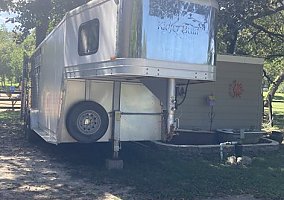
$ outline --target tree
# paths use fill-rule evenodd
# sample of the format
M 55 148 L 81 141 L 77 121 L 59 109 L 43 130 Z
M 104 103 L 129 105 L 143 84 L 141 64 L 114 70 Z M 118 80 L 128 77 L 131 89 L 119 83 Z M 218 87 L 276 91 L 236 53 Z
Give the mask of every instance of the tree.
M 23 57 L 24 53 L 30 54 L 33 50 L 33 46 L 34 42 L 33 35 L 29 36 L 22 44 L 16 44 L 15 40 L 14 38 L 15 34 L 7 31 L 7 30 L 3 25 L 0 29 L 0 66 L 1 80 L 2 86 L 6 86 L 6 80 L 7 80 L 11 83 L 19 83 L 22 75 L 22 71 Z
M 252 0 L 219 0 L 220 9 L 219 14 L 218 22 L 219 30 L 219 43 L 221 44 L 219 50 L 220 52 L 234 54 L 239 54 L 258 53 L 256 52 L 249 52 L 243 51 L 242 46 L 246 46 L 247 42 L 251 43 L 255 42 L 264 41 L 268 36 L 271 40 L 278 39 L 283 40 L 284 34 L 279 32 L 283 31 L 283 18 L 284 2 L 281 0 L 260 0 L 256 1 Z M 256 45 L 262 45 L 262 43 L 256 43 Z
M 218 34 L 219 46 L 218 51 L 222 53 L 256 56 L 265 58 L 265 68 L 267 72 L 266 75 L 272 79 L 269 90 L 269 94 L 273 97 L 280 84 L 284 81 L 284 22 L 284 0 L 260 0 L 256 1 L 250 0 L 219 0 L 220 9 L 218 22 L 219 30 Z
M 15 13 L 19 16 L 11 18 L 8 21 L 15 23 L 16 22 L 20 23 L 15 28 L 15 32 L 20 32 L 18 39 L 19 42 L 21 42 L 30 34 L 33 29 L 35 29 L 36 41 L 36 47 L 41 43 L 48 33 L 50 31 L 54 28 L 63 17 L 66 12 L 85 3 L 90 0 L 70 0 L 66 1 L 58 0 L 35 0 L 31 1 L 23 0 L 12 1 L 8 0 L 0 0 L 0 7 L 2 11 L 7 11 Z
M 11 34 L 8 33 L 6 28 L 3 25 L 0 29 L 0 66 L 1 82 L 3 87 L 6 83 L 6 78 L 11 76 L 12 72 L 10 62 L 10 55 L 12 51 L 13 47 L 13 42 L 11 38 Z

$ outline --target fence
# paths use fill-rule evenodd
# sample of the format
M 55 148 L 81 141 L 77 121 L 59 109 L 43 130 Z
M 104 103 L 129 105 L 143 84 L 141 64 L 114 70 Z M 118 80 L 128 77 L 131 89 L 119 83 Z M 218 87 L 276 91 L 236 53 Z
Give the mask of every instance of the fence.
M 6 91 L 0 91 L 0 110 L 10 110 L 21 109 L 21 92 L 19 91 L 8 92 Z

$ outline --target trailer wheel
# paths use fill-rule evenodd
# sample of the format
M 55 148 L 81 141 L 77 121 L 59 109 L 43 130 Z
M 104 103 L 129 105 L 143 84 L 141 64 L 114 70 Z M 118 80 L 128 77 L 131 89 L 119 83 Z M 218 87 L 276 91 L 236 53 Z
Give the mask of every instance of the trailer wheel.
M 98 140 L 104 135 L 108 128 L 109 122 L 108 114 L 104 108 L 99 104 L 95 102 L 91 101 L 83 101 L 85 102 L 80 102 L 76 104 L 71 108 L 67 114 L 66 121 L 66 127 L 68 132 L 73 138 L 79 142 L 86 143 L 96 142 Z

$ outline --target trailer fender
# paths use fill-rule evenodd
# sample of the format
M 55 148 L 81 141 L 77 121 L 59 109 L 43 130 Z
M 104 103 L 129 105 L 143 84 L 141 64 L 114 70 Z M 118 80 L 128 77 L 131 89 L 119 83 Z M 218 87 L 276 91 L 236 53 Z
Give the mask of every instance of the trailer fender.
M 68 112 L 66 118 L 66 127 L 68 132 L 73 138 L 79 142 L 84 143 L 90 143 L 95 142 L 101 138 L 106 132 L 108 128 L 109 122 L 109 118 L 107 113 L 105 109 L 99 104 L 95 102 L 91 101 L 81 101 L 72 106 Z

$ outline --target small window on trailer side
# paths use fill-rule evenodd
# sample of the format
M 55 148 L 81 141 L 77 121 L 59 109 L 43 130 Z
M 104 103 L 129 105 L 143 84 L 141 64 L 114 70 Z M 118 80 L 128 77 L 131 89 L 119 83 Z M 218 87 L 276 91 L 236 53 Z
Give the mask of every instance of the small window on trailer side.
M 81 56 L 89 55 L 97 53 L 99 46 L 99 28 L 100 24 L 98 19 L 94 19 L 89 21 L 88 21 L 80 25 L 79 29 L 78 40 L 78 54 Z

